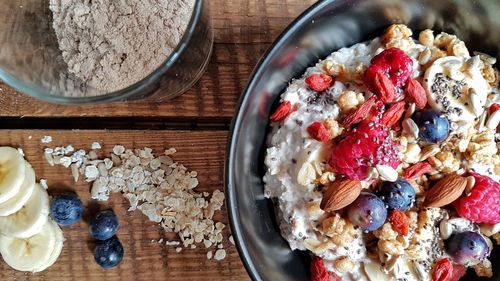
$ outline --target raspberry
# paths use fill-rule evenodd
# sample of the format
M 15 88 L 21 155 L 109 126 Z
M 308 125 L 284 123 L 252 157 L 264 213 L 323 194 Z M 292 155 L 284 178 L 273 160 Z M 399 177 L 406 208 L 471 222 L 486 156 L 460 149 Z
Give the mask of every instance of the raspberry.
M 315 256 L 313 256 L 311 260 L 310 270 L 311 274 L 311 281 L 340 281 L 341 279 L 336 274 L 332 272 L 328 272 L 325 267 L 323 260 L 319 257 Z
M 376 122 L 367 120 L 359 124 L 357 128 L 351 130 L 346 133 L 344 138 L 337 143 L 333 145 L 330 158 L 329 163 L 334 169 L 338 173 L 346 175 L 349 179 L 356 180 L 362 180 L 367 178 L 367 173 L 369 168 L 379 164 L 384 165 L 388 165 L 396 169 L 400 162 L 396 149 L 396 145 L 390 137 L 388 129 Z
M 496 182 L 492 179 L 486 176 L 475 173 L 471 173 L 469 174 L 475 178 L 475 184 L 470 194 L 461 197 L 454 202 L 453 205 L 460 216 L 477 223 L 495 224 L 500 222 L 500 183 Z
M 377 81 L 377 74 L 381 73 L 389 78 L 398 90 L 397 92 L 401 94 L 401 89 L 405 84 L 408 78 L 412 77 L 413 69 L 413 60 L 405 54 L 402 50 L 395 48 L 391 48 L 385 50 L 371 59 L 371 64 L 365 72 L 364 79 L 367 86 L 372 92 L 376 92 L 377 87 L 376 83 Z

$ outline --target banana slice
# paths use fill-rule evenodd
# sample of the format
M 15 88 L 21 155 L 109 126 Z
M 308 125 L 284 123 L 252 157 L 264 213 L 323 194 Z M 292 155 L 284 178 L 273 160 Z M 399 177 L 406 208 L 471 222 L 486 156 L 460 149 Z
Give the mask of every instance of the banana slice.
M 17 194 L 13 197 L 5 202 L 0 204 L 0 216 L 7 216 L 12 214 L 20 210 L 26 203 L 29 199 L 34 191 L 36 182 L 35 173 L 30 164 L 25 161 L 25 177 L 23 183 L 20 188 Z
M 453 56 L 448 56 L 436 60 L 425 72 L 424 81 L 424 86 L 427 91 L 429 104 L 432 108 L 445 114 L 450 121 L 462 124 L 474 124 L 474 120 L 482 114 L 487 100 L 487 95 L 491 92 L 491 88 L 489 84 L 484 78 L 479 67 L 479 63 L 473 63 L 479 59 L 475 57 L 469 59 Z
M 23 157 L 16 148 L 9 147 L 0 147 L 0 203 L 4 202 L 15 196 L 18 192 L 24 180 L 25 174 L 25 162 Z
M 56 236 L 54 224 L 52 221 L 47 221 L 42 227 L 41 231 L 37 234 L 28 238 L 19 238 L 8 236 L 0 236 L 0 252 L 5 262 L 11 267 L 17 270 L 22 271 L 36 272 L 39 269 L 50 259 L 56 242 Z
M 38 267 L 33 270 L 33 272 L 39 272 L 44 270 L 51 266 L 56 262 L 60 255 L 62 251 L 64 240 L 63 232 L 62 231 L 60 227 L 51 219 L 49 219 L 48 224 L 49 222 L 52 228 L 53 228 L 55 240 L 55 244 L 51 254 L 48 260 L 44 263 Z
M 379 262 L 372 259 L 371 262 L 364 262 L 364 270 L 370 281 L 390 281 L 391 279 L 389 275 L 383 272 L 381 268 L 382 268 L 380 263 Z
M 5 235 L 22 238 L 31 237 L 39 232 L 47 221 L 49 213 L 49 198 L 47 192 L 37 183 L 34 192 L 24 206 L 17 212 L 5 217 L 0 217 L 0 232 Z

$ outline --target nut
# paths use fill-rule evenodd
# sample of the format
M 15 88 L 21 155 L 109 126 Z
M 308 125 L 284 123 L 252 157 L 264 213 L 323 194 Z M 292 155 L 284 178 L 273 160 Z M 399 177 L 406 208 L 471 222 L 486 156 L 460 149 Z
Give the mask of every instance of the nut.
M 467 184 L 467 180 L 463 177 L 459 176 L 455 174 L 450 174 L 438 182 L 429 190 L 427 192 L 424 202 L 424 206 L 429 207 L 441 207 L 447 205 L 451 203 L 461 196 Z
M 469 176 L 465 179 L 467 180 L 467 184 L 465 188 L 464 193 L 466 196 L 470 194 L 475 185 L 475 177 L 473 176 Z
M 329 186 L 322 199 L 320 207 L 326 212 L 333 211 L 341 209 L 345 207 L 354 201 L 359 195 L 361 191 L 361 185 L 360 181 L 352 180 L 344 179 L 346 180 L 339 180 L 334 182 Z
M 380 180 L 381 179 L 385 181 L 394 182 L 397 180 L 398 176 L 398 172 L 394 169 L 391 167 L 387 165 L 376 165 L 376 168 L 380 176 Z
M 311 163 L 307 162 L 305 162 L 302 166 L 298 173 L 297 177 L 297 181 L 300 185 L 305 186 L 309 185 L 310 184 L 315 180 L 316 176 L 316 171 L 314 167 Z

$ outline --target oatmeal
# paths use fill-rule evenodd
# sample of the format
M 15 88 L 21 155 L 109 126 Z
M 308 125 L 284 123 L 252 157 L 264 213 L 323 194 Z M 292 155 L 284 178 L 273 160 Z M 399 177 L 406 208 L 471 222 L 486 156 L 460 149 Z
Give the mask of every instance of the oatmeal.
M 323 262 L 313 261 L 313 266 L 318 266 L 343 280 L 433 280 L 440 274 L 464 274 L 466 267 L 473 267 L 480 277 L 491 275 L 491 264 L 487 259 L 499 230 L 500 216 L 500 155 L 499 148 L 500 96 L 498 88 L 498 71 L 492 67 L 496 59 L 484 54 L 471 53 L 460 39 L 453 35 L 424 30 L 414 40 L 410 29 L 403 25 L 392 25 L 380 38 L 338 50 L 306 71 L 302 78 L 292 80 L 280 99 L 280 105 L 270 118 L 272 122 L 265 159 L 267 171 L 264 177 L 266 197 L 275 200 L 281 233 L 293 250 L 307 250 Z M 475 249 L 466 248 L 465 243 L 474 243 Z

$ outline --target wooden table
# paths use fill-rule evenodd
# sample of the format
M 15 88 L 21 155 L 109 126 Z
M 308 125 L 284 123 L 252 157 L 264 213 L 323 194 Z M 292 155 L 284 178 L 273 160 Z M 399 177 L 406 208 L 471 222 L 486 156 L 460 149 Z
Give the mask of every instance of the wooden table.
M 44 145 L 40 141 L 41 136 L 50 135 L 55 140 L 49 146 L 68 144 L 81 148 L 89 149 L 92 141 L 99 141 L 107 153 L 118 143 L 130 147 L 139 148 L 147 146 L 159 151 L 165 148 L 176 147 L 178 152 L 174 158 L 192 170 L 198 171 L 199 191 L 211 191 L 224 188 L 223 177 L 228 128 L 239 97 L 255 64 L 271 43 L 293 19 L 316 0 L 208 0 L 215 30 L 215 43 L 213 56 L 206 72 L 198 83 L 184 95 L 174 100 L 160 104 L 144 102 L 137 103 L 78 106 L 54 105 L 35 100 L 19 93 L 0 82 L 0 145 L 9 145 L 22 147 L 37 173 L 37 179 L 46 178 L 50 189 L 75 189 L 85 202 L 89 201 L 89 185 L 82 181 L 75 184 L 69 171 L 61 166 L 50 167 L 41 156 Z M 0 261 L 0 280 L 244 280 L 249 279 L 235 247 L 226 240 L 225 247 L 229 256 L 222 261 L 207 260 L 205 248 L 188 249 L 176 254 L 175 247 L 160 245 L 156 242 L 160 239 L 175 239 L 175 235 L 163 231 L 139 212 L 127 212 L 128 202 L 119 195 L 113 195 L 107 204 L 115 210 L 120 218 L 121 226 L 118 235 L 125 247 L 125 258 L 118 268 L 107 270 L 100 269 L 94 261 L 91 250 L 92 242 L 84 222 L 63 229 L 66 241 L 60 258 L 55 265 L 42 273 L 32 274 L 16 272 Z M 228 223 L 225 208 L 216 216 L 216 220 Z M 231 234 L 228 226 L 225 230 L 226 238 Z

